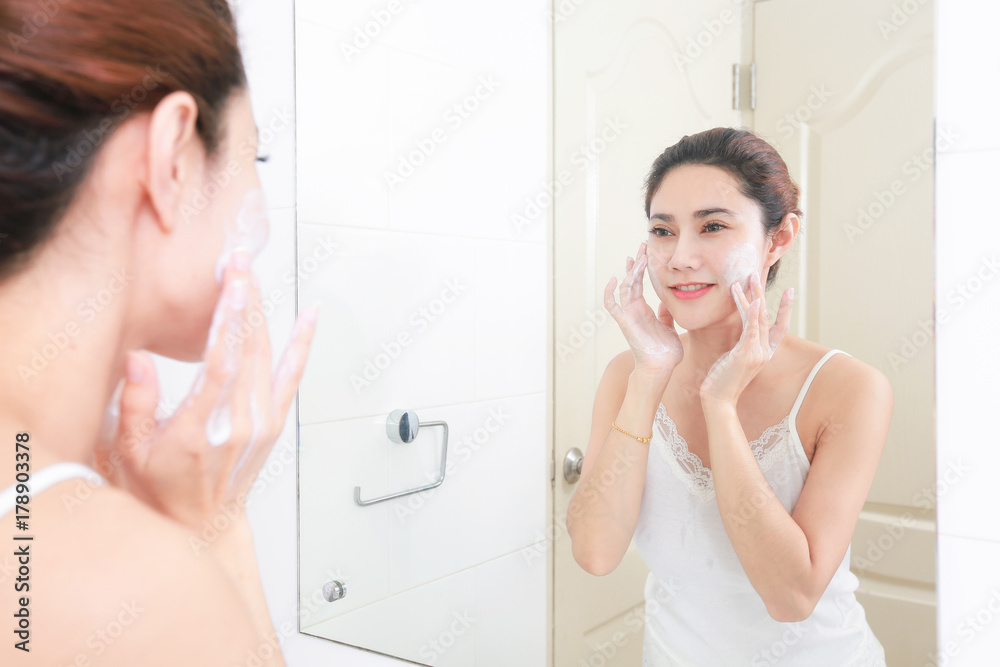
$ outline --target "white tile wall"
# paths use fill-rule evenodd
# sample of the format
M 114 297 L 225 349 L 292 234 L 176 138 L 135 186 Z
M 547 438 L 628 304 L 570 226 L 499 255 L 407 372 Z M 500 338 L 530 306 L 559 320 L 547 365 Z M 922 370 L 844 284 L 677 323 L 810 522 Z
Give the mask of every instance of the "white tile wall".
M 547 456 L 538 438 L 545 420 L 544 393 L 524 396 L 427 410 L 428 419 L 442 419 L 450 423 L 449 468 L 444 484 L 434 490 L 392 501 L 389 524 L 391 591 L 401 591 L 536 543 L 546 524 L 544 515 L 548 480 Z M 392 459 L 392 488 L 408 488 L 428 482 L 428 474 L 437 473 L 437 452 L 432 450 L 433 458 L 421 466 L 395 454 Z
M 296 20 L 299 303 L 324 302 L 309 364 L 300 386 L 300 494 L 303 499 L 301 580 L 308 632 L 435 665 L 543 665 L 547 651 L 546 559 L 520 555 L 543 534 L 549 480 L 546 445 L 546 297 L 550 265 L 545 223 L 521 231 L 510 218 L 548 178 L 550 96 L 548 31 L 543 0 L 488 5 L 451 0 L 345 3 L 298 0 Z M 366 498 L 426 484 L 437 475 L 443 432 L 427 426 L 410 445 L 393 444 L 385 435 L 385 416 L 393 409 L 415 409 L 421 421 L 446 420 L 450 427 L 446 481 L 435 490 L 368 507 L 355 506 L 352 495 L 357 484 Z M 348 582 L 348 597 L 331 605 L 315 596 L 325 581 L 335 576 Z M 457 613 L 475 616 L 473 626 L 451 638 Z
M 982 71 L 995 71 L 1000 65 L 1000 51 L 996 47 L 992 27 L 1000 23 L 1000 4 L 989 0 L 938 0 L 935 4 L 937 14 L 936 31 L 938 76 L 935 82 L 937 90 L 937 119 L 939 126 L 953 127 L 958 135 L 954 148 L 961 150 L 1000 149 L 1000 127 L 993 112 L 1000 104 L 1000 90 L 988 80 L 979 76 Z
M 388 85 L 389 51 L 378 44 L 370 45 L 361 55 L 349 62 L 340 54 L 339 45 L 346 37 L 344 33 L 300 18 L 296 23 L 296 43 L 301 57 L 296 60 L 296 75 L 300 80 L 318 82 L 299 93 L 310 100 L 298 109 L 299 132 L 308 127 L 308 141 L 300 141 L 298 157 L 301 165 L 309 166 L 298 171 L 298 193 L 309 193 L 298 201 L 299 222 L 320 222 L 369 228 L 384 228 L 388 226 L 389 203 L 385 195 L 384 167 L 389 153 L 390 90 Z M 300 2 L 299 13 L 319 3 Z M 328 3 L 331 8 L 346 3 Z
M 486 562 L 476 567 L 410 589 L 387 600 L 369 605 L 311 627 L 311 631 L 365 646 L 379 646 L 386 631 L 396 634 L 398 654 L 406 658 L 436 667 L 501 667 L 543 665 L 546 657 L 546 633 L 537 631 L 547 625 L 544 605 L 525 606 L 523 601 L 545 590 L 548 558 L 543 541 L 527 552 L 518 551 Z
M 300 384 L 300 420 L 306 424 L 366 415 L 386 414 L 394 409 L 415 409 L 421 405 L 440 405 L 468 401 L 474 389 L 475 341 L 473 331 L 476 296 L 473 259 L 474 241 L 469 238 L 349 228 L 325 224 L 299 223 L 300 258 L 329 236 L 337 245 L 336 256 L 323 263 L 300 284 L 300 297 L 304 305 L 320 298 L 336 315 L 316 331 L 311 362 Z
M 939 561 L 946 564 L 939 570 L 939 617 L 940 621 L 938 653 L 931 665 L 972 666 L 993 665 L 1000 654 L 1000 572 L 997 567 L 1000 557 L 1000 542 L 993 540 L 979 540 L 940 534 L 938 548 Z
M 356 643 L 360 646 L 377 647 L 385 644 L 385 636 L 390 633 L 394 636 L 394 654 L 435 667 L 463 667 L 476 664 L 477 620 L 475 581 L 475 570 L 467 570 L 364 607 L 355 612 L 337 617 L 313 628 L 320 634 Z
M 943 534 L 1000 541 L 1000 522 L 983 520 L 982 507 L 1000 507 L 1000 489 L 994 482 L 1000 463 L 1000 448 L 986 445 L 983 415 L 994 413 L 1000 390 L 1000 355 L 993 353 L 1000 328 L 1000 309 L 996 308 L 1000 291 L 1000 232 L 972 229 L 971 223 L 980 217 L 985 194 L 993 191 L 1000 171 L 1000 149 L 940 155 L 938 161 L 937 197 L 938 214 L 938 310 L 947 312 L 947 321 L 937 328 L 937 375 L 940 386 L 962 388 L 937 393 L 939 429 L 942 438 L 938 459 L 938 516 Z M 976 375 L 971 383 L 967 374 L 974 369 Z
M 996 88 L 979 74 L 1000 65 L 1000 44 L 988 35 L 989 26 L 1000 20 L 1000 8 L 994 3 L 974 0 L 936 1 L 936 101 L 938 132 L 948 127 L 959 136 L 953 147 L 936 160 L 936 308 L 948 310 L 949 321 L 939 327 L 936 342 L 938 478 L 938 656 L 928 656 L 928 665 L 971 667 L 995 663 L 1000 651 L 1000 585 L 1000 534 L 994 514 L 1000 500 L 996 479 L 1000 465 L 995 416 L 1000 397 L 1000 362 L 995 345 L 1000 324 L 1000 278 L 991 264 L 1000 258 L 1000 227 L 990 210 L 1000 172 L 1000 128 L 991 110 L 1000 102 Z

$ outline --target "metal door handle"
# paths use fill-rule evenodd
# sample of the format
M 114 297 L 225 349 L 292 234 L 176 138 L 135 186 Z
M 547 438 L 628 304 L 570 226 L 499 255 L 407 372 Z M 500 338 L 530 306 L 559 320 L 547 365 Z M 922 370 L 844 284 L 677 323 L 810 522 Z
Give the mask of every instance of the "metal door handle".
M 579 480 L 583 465 L 584 460 L 584 456 L 582 452 L 579 448 L 574 447 L 568 451 L 564 459 L 563 470 L 564 479 L 570 483 L 574 483 Z

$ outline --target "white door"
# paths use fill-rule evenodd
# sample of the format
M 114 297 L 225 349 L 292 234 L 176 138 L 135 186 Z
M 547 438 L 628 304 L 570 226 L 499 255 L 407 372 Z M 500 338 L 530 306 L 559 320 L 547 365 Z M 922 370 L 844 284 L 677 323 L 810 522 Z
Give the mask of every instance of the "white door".
M 575 486 L 563 480 L 562 461 L 570 448 L 586 448 L 595 389 L 609 359 L 626 348 L 621 332 L 602 307 L 603 287 L 612 275 L 623 276 L 625 255 L 633 255 L 646 234 L 642 184 L 653 158 L 684 135 L 719 125 L 739 124 L 740 114 L 731 108 L 731 65 L 738 60 L 741 27 L 731 2 L 684 3 L 679 0 L 574 3 L 555 1 L 554 34 L 554 173 L 556 177 L 554 204 L 554 449 L 556 472 L 553 500 L 554 604 L 554 666 L 640 666 L 643 630 L 643 589 L 648 570 L 632 548 L 614 573 L 601 578 L 588 574 L 574 562 L 565 525 L 566 510 Z
M 791 272 L 795 262 L 782 263 L 782 275 L 772 297 L 791 284 L 805 297 L 803 336 L 828 346 L 841 348 L 881 370 L 893 384 L 895 403 L 892 425 L 879 468 L 852 543 L 852 570 L 860 577 L 859 597 L 874 631 L 885 647 L 889 665 L 923 665 L 936 654 L 934 397 L 933 392 L 934 266 L 933 243 L 933 163 L 935 144 L 933 101 L 933 4 L 890 0 L 768 0 L 755 6 L 754 60 L 758 74 L 753 129 L 775 145 L 788 162 L 793 178 L 804 186 L 804 234 L 797 244 L 807 259 Z M 937 149 L 946 149 L 950 139 L 948 128 L 938 128 Z

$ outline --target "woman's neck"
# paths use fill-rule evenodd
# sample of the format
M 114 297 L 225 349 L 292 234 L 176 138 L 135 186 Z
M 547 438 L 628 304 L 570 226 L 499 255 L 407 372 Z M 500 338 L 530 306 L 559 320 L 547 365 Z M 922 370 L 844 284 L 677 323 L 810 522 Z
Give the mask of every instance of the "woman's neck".
M 683 367 L 685 374 L 703 379 L 717 360 L 735 347 L 742 333 L 743 323 L 738 312 L 734 312 L 725 319 L 702 328 L 688 330 L 681 338 L 684 349 L 684 355 L 679 368 Z
M 0 284 L 0 378 L 0 438 L 12 443 L 16 433 L 27 432 L 30 436 L 32 470 L 61 459 L 89 463 L 110 398 L 124 371 L 124 352 L 129 346 L 124 327 L 130 294 L 126 269 L 95 270 L 82 267 L 82 259 L 54 261 L 53 253 L 40 253 L 29 268 Z M 1 466 L 0 488 L 13 480 L 13 466 Z

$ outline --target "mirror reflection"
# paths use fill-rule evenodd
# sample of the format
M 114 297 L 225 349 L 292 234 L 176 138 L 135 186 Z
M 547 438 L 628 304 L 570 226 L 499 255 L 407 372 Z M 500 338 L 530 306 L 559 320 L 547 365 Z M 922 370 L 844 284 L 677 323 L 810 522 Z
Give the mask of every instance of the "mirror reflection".
M 890 2 L 718 1 L 700 4 L 520 1 L 492 7 L 450 2 L 345 7 L 301 0 L 296 3 L 299 298 L 305 304 L 321 298 L 338 317 L 319 330 L 299 392 L 300 631 L 414 663 L 428 665 L 658 665 L 680 660 L 702 664 L 850 664 L 852 658 L 914 665 L 936 651 L 933 371 L 932 194 L 934 148 L 947 148 L 947 128 L 933 129 L 932 4 L 899 19 Z M 703 137 L 692 155 L 667 154 L 686 136 Z M 743 128 L 753 133 L 698 134 L 714 128 Z

